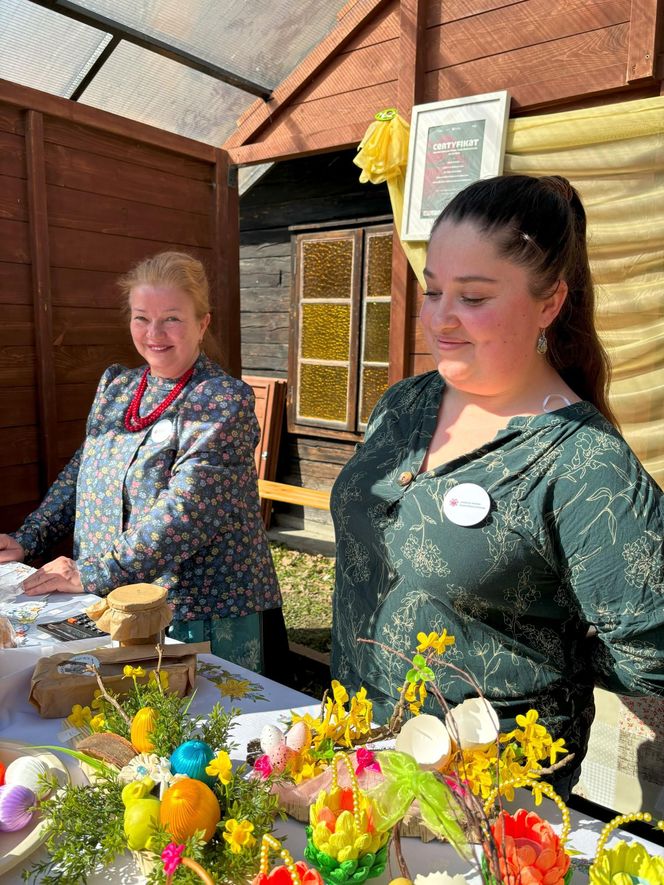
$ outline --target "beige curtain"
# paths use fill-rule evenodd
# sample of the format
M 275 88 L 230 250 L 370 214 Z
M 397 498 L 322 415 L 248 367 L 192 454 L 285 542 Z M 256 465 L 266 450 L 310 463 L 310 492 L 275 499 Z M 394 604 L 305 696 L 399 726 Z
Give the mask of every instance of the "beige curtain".
M 597 288 L 597 324 L 613 366 L 611 401 L 628 442 L 660 485 L 664 485 L 664 96 L 582 110 L 515 119 L 509 122 L 505 162 L 505 173 L 558 174 L 566 176 L 581 193 L 588 215 L 591 265 Z M 421 283 L 427 245 L 408 243 L 407 256 Z M 397 228 L 403 196 L 403 190 L 393 204 Z M 403 174 L 391 181 L 390 194 L 403 183 Z M 405 123 L 400 120 L 399 141 L 403 144 Z M 363 180 L 375 180 L 365 168 Z M 375 123 L 372 142 L 376 144 Z
M 505 161 L 505 173 L 564 174 L 580 192 L 588 215 L 590 261 L 596 285 L 598 329 L 609 354 L 613 368 L 611 402 L 628 442 L 660 485 L 664 485 L 664 96 L 583 110 L 512 120 L 509 125 Z

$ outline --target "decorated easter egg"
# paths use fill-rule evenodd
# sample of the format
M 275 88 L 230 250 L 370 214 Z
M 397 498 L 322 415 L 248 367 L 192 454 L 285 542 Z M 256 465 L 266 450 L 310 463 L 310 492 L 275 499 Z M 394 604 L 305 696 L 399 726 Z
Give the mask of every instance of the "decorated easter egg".
M 41 799 L 48 793 L 50 789 L 43 779 L 49 775 L 49 768 L 44 761 L 34 756 L 24 756 L 13 760 L 7 767 L 5 773 L 5 784 L 20 785 L 27 788 L 36 796 Z
M 4 764 L 0 761 L 0 786 L 4 784 L 5 780 L 4 781 L 5 775 L 5 768 Z
M 273 771 L 280 774 L 285 768 L 290 758 L 294 755 L 294 751 L 289 749 L 284 743 L 283 745 L 276 746 L 267 754 Z
M 130 736 L 131 742 L 135 749 L 140 753 L 151 753 L 154 749 L 154 745 L 151 739 L 158 715 L 157 711 L 153 708 L 149 707 L 144 707 L 139 709 L 133 718 L 131 725 Z
M 267 723 L 261 730 L 260 739 L 260 745 L 263 752 L 264 753 L 269 755 L 274 748 L 284 744 L 284 733 L 277 727 Z
M 204 840 L 208 841 L 212 836 L 221 817 L 219 803 L 213 791 L 199 780 L 184 778 L 171 785 L 163 794 L 160 809 L 160 822 L 171 834 L 176 842 L 184 842 L 199 830 L 204 831 Z
M 296 753 L 300 753 L 306 747 L 308 747 L 311 741 L 311 731 L 304 721 L 299 721 L 292 726 L 287 733 L 285 738 L 286 746 Z
M 124 830 L 128 847 L 132 850 L 141 850 L 147 847 L 148 842 L 160 820 L 160 801 L 157 797 L 148 796 L 131 802 L 126 806 L 124 816 Z
M 207 774 L 205 770 L 215 755 L 213 749 L 205 742 L 198 740 L 191 740 L 182 744 L 175 749 L 170 757 L 171 771 L 175 774 L 180 773 L 211 786 L 215 783 L 215 777 Z
M 389 885 L 413 885 L 412 880 L 403 877 L 399 877 L 390 881 Z
M 14 832 L 23 828 L 31 821 L 34 813 L 31 808 L 36 803 L 36 797 L 33 791 L 24 786 L 16 784 L 5 784 L 0 787 L 0 831 Z

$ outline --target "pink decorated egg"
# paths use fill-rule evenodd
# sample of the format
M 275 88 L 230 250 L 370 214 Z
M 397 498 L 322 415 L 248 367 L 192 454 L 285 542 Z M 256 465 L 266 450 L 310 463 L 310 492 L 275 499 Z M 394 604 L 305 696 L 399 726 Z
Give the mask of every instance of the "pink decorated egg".
M 285 769 L 290 758 L 294 755 L 294 751 L 290 750 L 285 744 L 282 744 L 273 748 L 267 755 L 272 768 L 273 772 L 280 773 Z
M 299 753 L 309 745 L 311 741 L 311 731 L 304 721 L 299 721 L 293 725 L 287 733 L 285 740 L 287 747 L 297 753 Z

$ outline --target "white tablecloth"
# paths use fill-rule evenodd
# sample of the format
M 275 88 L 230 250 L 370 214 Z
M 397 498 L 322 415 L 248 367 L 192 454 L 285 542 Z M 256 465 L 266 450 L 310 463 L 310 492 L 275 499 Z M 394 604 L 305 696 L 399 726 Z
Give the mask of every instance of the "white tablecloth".
M 220 700 L 227 707 L 239 707 L 242 714 L 231 737 L 239 745 L 232 755 L 235 761 L 244 761 L 247 741 L 258 736 L 264 722 L 277 724 L 288 716 L 291 709 L 305 708 L 315 714 L 320 704 L 301 693 L 210 655 L 200 655 L 200 667 L 207 677 L 198 676 L 195 697 L 190 711 L 195 714 L 205 714 Z M 40 718 L 27 699 L 32 671 L 39 655 L 52 651 L 41 646 L 0 651 L 0 740 L 9 739 L 37 745 L 61 745 L 62 720 Z M 412 875 L 439 870 L 465 874 L 470 885 L 479 885 L 481 879 L 448 845 L 437 842 L 423 844 L 418 839 L 402 839 L 403 851 Z M 586 856 L 592 856 L 603 823 L 572 811 L 573 833 L 570 845 Z M 136 872 L 131 857 L 118 858 L 112 869 L 107 869 L 89 879 L 91 885 L 113 882 L 117 885 L 138 885 L 144 881 Z M 296 859 L 302 858 L 305 841 L 304 826 L 290 819 L 285 822 L 277 821 L 274 834 L 279 838 L 287 835 L 287 846 Z M 245 698 L 224 698 L 225 684 L 228 675 L 247 682 Z M 31 865 L 25 862 L 2 876 L 3 885 L 20 885 L 21 869 Z M 66 643 L 67 650 L 80 651 L 100 644 L 94 640 Z M 80 781 L 82 776 L 71 758 L 61 755 L 74 781 Z M 558 818 L 559 812 L 551 805 L 543 814 L 554 823 Z M 372 880 L 377 885 L 385 885 L 393 877 L 386 872 L 382 877 Z M 578 885 L 587 881 L 587 876 L 576 871 L 572 881 Z M 651 852 L 664 856 L 664 849 L 648 844 Z M 634 839 L 630 834 L 621 834 L 621 838 Z M 56 644 L 61 652 L 64 644 Z M 398 875 L 394 865 L 393 874 Z

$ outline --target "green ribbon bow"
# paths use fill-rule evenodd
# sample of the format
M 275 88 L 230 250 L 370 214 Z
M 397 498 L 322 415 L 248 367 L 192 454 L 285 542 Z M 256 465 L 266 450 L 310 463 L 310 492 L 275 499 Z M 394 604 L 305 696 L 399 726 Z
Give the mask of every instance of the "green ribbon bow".
M 418 801 L 423 821 L 430 830 L 446 838 L 462 858 L 470 859 L 470 849 L 459 820 L 459 809 L 450 788 L 431 771 L 423 771 L 412 756 L 396 751 L 382 750 L 379 757 L 384 781 L 370 794 L 376 806 L 375 823 L 377 829 L 383 831 L 390 829 L 403 818 L 414 799 Z

